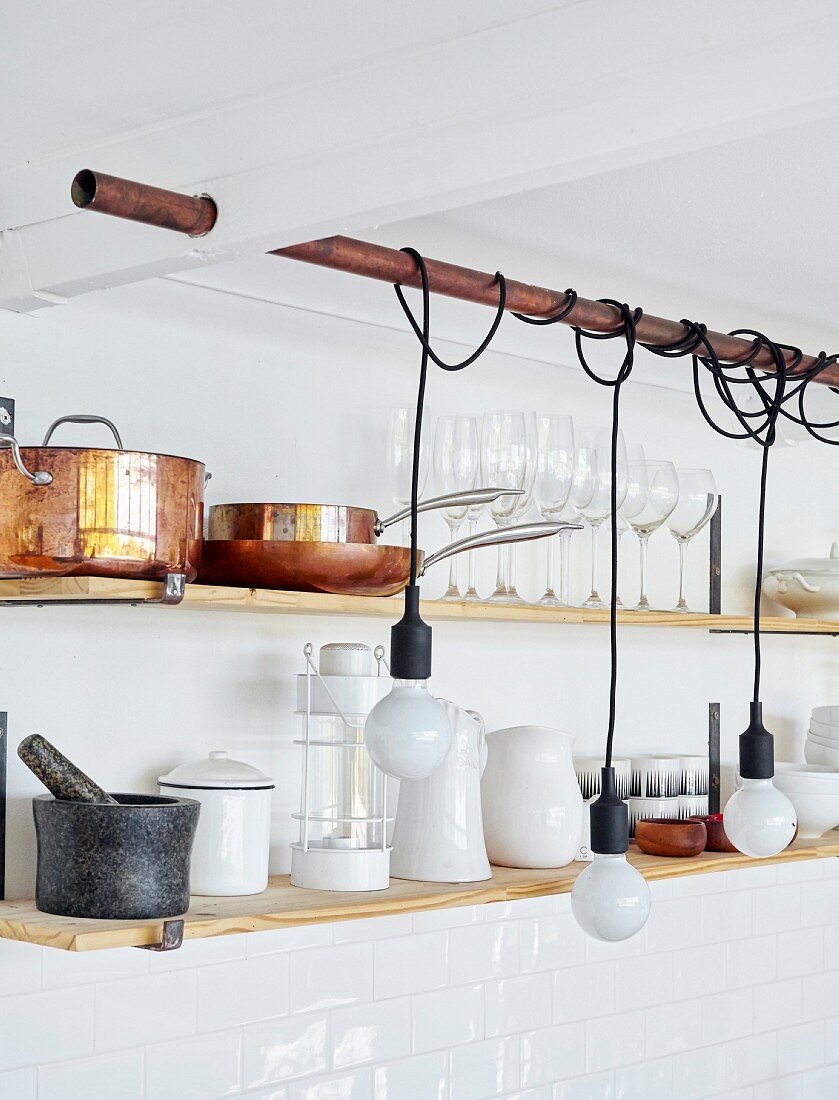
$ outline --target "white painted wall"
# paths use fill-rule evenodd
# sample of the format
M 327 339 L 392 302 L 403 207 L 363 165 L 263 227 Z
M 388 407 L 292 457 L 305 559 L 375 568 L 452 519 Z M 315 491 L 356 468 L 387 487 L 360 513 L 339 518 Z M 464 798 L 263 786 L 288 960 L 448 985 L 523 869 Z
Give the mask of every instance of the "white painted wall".
M 261 499 L 342 501 L 390 507 L 382 459 L 388 407 L 413 399 L 418 355 L 412 336 L 162 281 L 95 295 L 34 317 L 0 313 L 1 392 L 18 399 L 18 436 L 35 443 L 54 416 L 73 411 L 101 412 L 119 423 L 127 447 L 180 453 L 205 460 L 212 473 L 210 501 Z M 1 610 L 0 706 L 9 712 L 11 747 L 32 731 L 45 734 L 112 789 L 154 789 L 154 778 L 174 764 L 222 746 L 276 776 L 272 868 L 286 871 L 300 776 L 293 691 L 304 643 L 348 639 L 387 643 L 387 622 L 96 607 Z M 533 720 L 573 730 L 580 754 L 599 750 L 605 727 L 609 638 L 602 628 L 435 624 L 434 690 L 484 713 L 491 728 Z M 707 734 L 707 702 L 722 702 L 724 755 L 735 756 L 737 734 L 746 720 L 751 674 L 750 638 L 630 628 L 622 630 L 617 750 L 701 751 Z M 624 395 L 626 437 L 644 441 L 648 456 L 713 467 L 724 497 L 724 610 L 747 611 L 752 573 L 758 455 L 712 435 L 687 395 L 631 384 Z M 482 410 L 513 405 L 568 410 L 582 423 L 606 423 L 609 396 L 574 370 L 489 354 L 467 372 L 432 375 L 427 399 L 434 412 Z M 837 526 L 832 450 L 804 444 L 772 456 L 766 562 L 825 552 Z M 833 638 L 766 638 L 763 699 L 781 759 L 800 755 L 809 707 L 838 700 Z M 23 896 L 33 889 L 34 846 L 29 800 L 40 788 L 11 751 L 8 895 Z M 675 601 L 677 547 L 663 531 L 651 543 L 651 596 L 665 608 Z M 520 549 L 522 589 L 535 597 L 543 590 L 544 548 Z M 704 608 L 707 542 L 703 537 L 691 553 L 690 599 Z M 632 535 L 625 536 L 622 586 L 625 598 L 634 595 L 638 563 Z M 446 525 L 436 516 L 423 522 L 423 542 L 430 547 L 445 541 Z M 584 594 L 588 546 L 576 536 L 577 593 Z M 557 359 L 573 361 L 570 333 L 557 333 Z M 494 554 L 482 561 L 483 589 L 488 592 L 494 575 Z M 66 441 L 93 441 L 93 432 L 67 427 Z M 444 565 L 427 582 L 432 595 L 442 590 Z

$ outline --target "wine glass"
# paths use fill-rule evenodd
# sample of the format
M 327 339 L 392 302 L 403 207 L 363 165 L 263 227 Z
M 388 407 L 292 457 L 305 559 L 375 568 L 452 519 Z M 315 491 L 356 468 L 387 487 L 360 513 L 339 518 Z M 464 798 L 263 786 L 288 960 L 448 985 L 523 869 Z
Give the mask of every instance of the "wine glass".
M 433 455 L 434 472 L 437 491 L 442 494 L 475 489 L 477 480 L 480 454 L 476 418 L 471 416 L 444 416 L 438 418 L 435 429 Z M 449 527 L 451 542 L 455 541 L 468 511 L 467 506 L 443 508 L 442 514 Z M 457 579 L 458 555 L 453 555 L 450 559 L 448 588 L 441 599 L 448 601 L 461 600 Z
M 387 436 L 387 463 L 389 484 L 393 500 L 398 507 L 411 505 L 413 455 L 416 417 L 416 409 L 412 406 L 396 406 L 391 408 Z M 422 423 L 419 465 L 418 498 L 423 494 L 428 476 L 429 456 L 428 426 L 430 419 L 429 410 L 426 406 Z M 401 543 L 406 544 L 406 531 L 409 520 L 404 520 L 401 527 Z
M 572 418 L 566 415 L 552 414 L 538 414 L 536 420 L 537 448 L 533 494 L 534 500 L 542 518 L 546 521 L 559 521 L 567 503 L 573 478 L 574 466 L 574 434 Z M 564 599 L 557 597 L 554 587 L 556 540 L 551 537 L 548 541 L 546 591 L 538 602 L 542 606 L 565 606 Z M 564 598 L 562 571 L 560 577 L 560 592 Z
M 679 480 L 674 465 L 668 461 L 652 461 L 628 462 L 627 491 L 621 511 L 621 515 L 638 535 L 640 552 L 640 596 L 634 610 L 650 610 L 651 606 L 646 593 L 647 575 L 647 547 L 650 536 L 661 526 L 674 510 L 679 499 Z
M 576 435 L 576 454 L 570 499 L 572 504 L 591 529 L 591 593 L 581 606 L 588 608 L 603 608 L 607 606 L 599 595 L 597 586 L 598 570 L 598 534 L 604 522 L 611 514 L 612 479 L 611 474 L 611 428 L 583 428 Z M 626 448 L 623 433 L 619 430 L 617 444 L 617 468 L 616 501 L 618 510 L 622 505 L 627 489 L 627 471 Z
M 525 412 L 503 410 L 485 414 L 483 425 L 481 459 L 482 480 L 486 486 L 522 490 L 524 497 L 528 495 L 534 471 L 532 448 L 529 443 Z M 499 529 L 511 526 L 521 510 L 520 495 L 505 494 L 489 504 L 490 516 Z M 490 602 L 505 603 L 509 600 L 505 547 L 499 546 L 496 588 L 490 598 Z
M 667 527 L 679 546 L 680 564 L 679 598 L 675 612 L 690 613 L 685 597 L 685 566 L 687 546 L 691 539 L 708 524 L 717 508 L 718 494 L 713 473 L 707 469 L 686 469 L 678 468 L 677 472 L 679 487 L 679 500 L 667 520 Z
M 536 412 L 530 411 L 525 413 L 526 460 L 527 466 L 523 491 L 516 499 L 512 519 L 512 523 L 519 523 L 532 506 L 535 475 L 537 464 L 537 437 Z M 509 604 L 525 605 L 526 601 L 519 595 L 516 586 L 516 555 L 518 548 L 514 542 L 505 547 L 507 558 L 507 588 L 504 603 Z

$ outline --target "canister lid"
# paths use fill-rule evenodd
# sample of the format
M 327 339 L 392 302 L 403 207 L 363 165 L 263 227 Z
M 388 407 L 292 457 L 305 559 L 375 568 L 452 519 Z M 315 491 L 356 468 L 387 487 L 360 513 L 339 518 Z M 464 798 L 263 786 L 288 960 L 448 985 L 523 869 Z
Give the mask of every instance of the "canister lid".
M 179 765 L 167 774 L 159 777 L 158 782 L 169 787 L 200 789 L 271 789 L 274 785 L 274 780 L 255 767 L 241 761 L 230 759 L 227 752 L 215 750 L 210 752 L 208 757 Z
M 373 670 L 373 654 L 371 649 L 368 645 L 361 643 L 330 643 L 322 646 L 320 650 L 319 661 L 319 671 L 322 676 L 370 676 Z

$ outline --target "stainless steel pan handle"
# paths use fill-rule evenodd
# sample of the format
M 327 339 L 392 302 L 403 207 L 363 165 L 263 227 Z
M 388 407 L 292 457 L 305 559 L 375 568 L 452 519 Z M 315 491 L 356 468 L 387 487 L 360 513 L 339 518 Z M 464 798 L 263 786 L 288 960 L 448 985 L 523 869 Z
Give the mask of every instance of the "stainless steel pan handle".
M 550 537 L 564 530 L 579 530 L 584 525 L 564 522 L 542 522 L 508 527 L 465 537 L 454 542 L 427 557 L 419 574 L 421 577 L 429 567 L 453 555 L 482 547 L 514 543 Z
M 45 435 L 42 446 L 47 447 L 56 428 L 64 423 L 76 423 L 80 424 L 99 423 L 108 427 L 113 434 L 118 450 L 123 451 L 124 449 L 120 435 L 113 422 L 102 416 L 86 414 L 71 414 L 57 419 L 49 427 Z
M 493 502 L 503 495 L 522 496 L 525 490 L 519 489 L 479 488 L 439 496 L 418 502 L 417 512 L 422 512 L 450 507 L 466 507 Z M 385 519 L 377 519 L 374 530 L 378 538 L 386 528 L 407 518 L 412 513 L 409 505 Z
M 0 447 L 11 449 L 14 464 L 19 472 L 36 486 L 45 486 L 51 484 L 54 476 L 45 471 L 30 472 L 23 462 L 18 443 L 15 437 L 6 433 L 0 433 Z

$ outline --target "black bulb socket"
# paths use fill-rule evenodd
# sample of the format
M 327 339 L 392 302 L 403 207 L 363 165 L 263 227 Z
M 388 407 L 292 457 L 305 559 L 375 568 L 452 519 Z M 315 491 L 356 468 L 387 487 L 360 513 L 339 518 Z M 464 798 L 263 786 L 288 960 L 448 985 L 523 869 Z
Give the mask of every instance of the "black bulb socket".
M 742 779 L 768 779 L 774 777 L 774 738 L 763 725 L 762 714 L 762 703 L 753 701 L 750 705 L 750 726 L 739 736 L 739 772 Z
M 617 796 L 614 767 L 603 767 L 601 771 L 601 795 L 589 806 L 590 819 L 591 850 L 597 854 L 624 854 L 628 849 L 629 833 L 628 809 L 625 802 Z
M 404 613 L 402 619 L 391 627 L 391 660 L 390 671 L 393 678 L 407 680 L 428 680 L 431 674 L 432 629 L 421 617 L 419 609 L 420 590 L 418 585 L 408 585 L 404 591 Z

